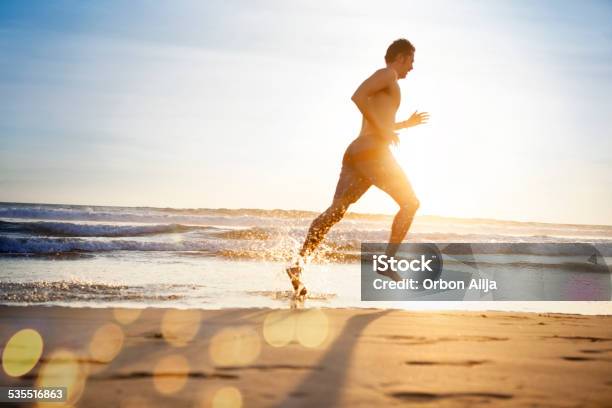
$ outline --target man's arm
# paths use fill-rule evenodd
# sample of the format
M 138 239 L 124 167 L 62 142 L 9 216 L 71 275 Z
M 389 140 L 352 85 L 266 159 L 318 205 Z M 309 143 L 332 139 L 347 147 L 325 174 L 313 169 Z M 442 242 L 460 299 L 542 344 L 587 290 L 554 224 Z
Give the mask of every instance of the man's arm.
M 389 133 L 394 129 L 384 128 L 376 116 L 372 112 L 369 100 L 370 96 L 392 85 L 396 80 L 396 73 L 391 69 L 387 68 L 383 68 L 374 73 L 359 86 L 351 98 L 367 121 L 376 129 L 378 134 L 386 139 L 390 137 Z
M 405 121 L 401 121 L 403 122 L 396 122 L 394 125 L 394 130 L 401 130 L 406 128 L 405 123 Z
M 429 117 L 429 113 L 425 112 L 421 112 L 415 111 L 408 120 L 400 122 L 394 123 L 394 130 L 399 130 L 427 123 Z

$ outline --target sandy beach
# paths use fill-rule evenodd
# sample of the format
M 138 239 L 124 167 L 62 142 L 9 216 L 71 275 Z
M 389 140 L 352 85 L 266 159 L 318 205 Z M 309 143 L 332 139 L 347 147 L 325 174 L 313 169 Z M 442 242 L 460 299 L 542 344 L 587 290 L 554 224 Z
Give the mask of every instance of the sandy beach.
M 233 309 L 224 310 L 128 309 L 0 306 L 0 341 L 4 352 L 10 337 L 24 328 L 34 329 L 43 339 L 42 357 L 31 371 L 15 379 L 2 373 L 1 383 L 16 386 L 69 384 L 68 392 L 74 406 L 82 407 L 317 406 L 370 406 L 393 405 L 426 406 L 471 406 L 479 404 L 493 406 L 610 406 L 612 402 L 612 316 L 602 316 L 493 312 L 414 312 L 368 309 L 305 309 L 301 310 Z M 11 364 L 9 355 L 16 355 L 6 352 L 3 365 Z

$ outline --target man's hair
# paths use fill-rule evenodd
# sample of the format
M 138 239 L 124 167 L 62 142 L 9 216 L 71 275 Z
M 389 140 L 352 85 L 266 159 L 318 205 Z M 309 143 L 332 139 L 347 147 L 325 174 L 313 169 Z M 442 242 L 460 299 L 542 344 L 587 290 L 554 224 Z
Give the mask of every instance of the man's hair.
M 392 63 L 398 55 L 414 54 L 416 48 L 407 40 L 402 38 L 394 41 L 388 48 L 385 57 L 385 63 Z

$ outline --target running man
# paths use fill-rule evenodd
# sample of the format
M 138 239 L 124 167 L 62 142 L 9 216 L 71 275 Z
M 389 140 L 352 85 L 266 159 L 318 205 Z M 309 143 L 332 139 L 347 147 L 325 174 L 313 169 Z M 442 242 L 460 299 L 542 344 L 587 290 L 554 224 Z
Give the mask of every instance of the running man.
M 396 131 L 426 123 L 429 117 L 428 113 L 415 111 L 407 121 L 395 122 L 395 116 L 400 104 L 400 89 L 397 81 L 404 78 L 413 68 L 415 48 L 407 39 L 398 39 L 388 47 L 385 57 L 386 67 L 376 71 L 359 86 L 351 98 L 363 115 L 361 131 L 358 137 L 349 145 L 344 154 L 341 171 L 332 203 L 329 208 L 316 218 L 311 224 L 297 261 L 286 269 L 291 280 L 296 296 L 305 297 L 306 291 L 300 280 L 303 265 L 324 238 L 332 226 L 341 220 L 350 205 L 355 202 L 373 185 L 388 193 L 399 206 L 399 210 L 394 218 L 386 254 L 393 257 L 407 233 L 419 206 L 419 202 L 407 177 L 392 155 L 389 149 L 390 144 L 396 145 L 400 142 Z M 388 275 L 394 280 L 401 277 Z

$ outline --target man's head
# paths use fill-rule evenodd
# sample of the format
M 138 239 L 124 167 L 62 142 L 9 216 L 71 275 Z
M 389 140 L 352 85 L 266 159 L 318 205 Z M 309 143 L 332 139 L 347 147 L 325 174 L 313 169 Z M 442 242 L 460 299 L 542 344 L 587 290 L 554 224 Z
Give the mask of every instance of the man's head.
M 413 69 L 415 48 L 407 39 L 397 39 L 388 48 L 385 56 L 385 60 L 388 66 L 392 67 L 396 71 L 398 78 L 402 79 L 406 77 L 407 73 Z

